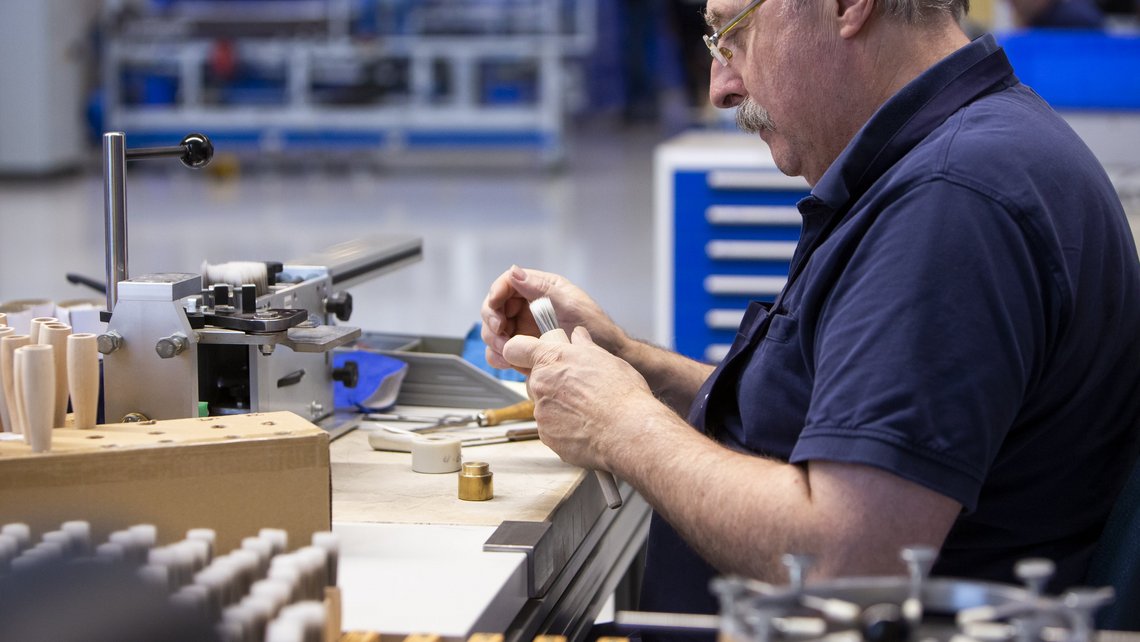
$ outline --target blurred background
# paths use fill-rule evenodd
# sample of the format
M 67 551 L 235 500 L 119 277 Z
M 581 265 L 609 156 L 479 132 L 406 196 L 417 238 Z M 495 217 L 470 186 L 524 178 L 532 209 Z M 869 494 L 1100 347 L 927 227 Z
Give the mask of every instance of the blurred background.
M 513 263 L 560 272 L 586 288 L 634 335 L 669 342 L 658 325 L 662 253 L 674 252 L 654 237 L 671 193 L 654 172 L 654 153 L 679 135 L 732 131 L 733 114 L 707 105 L 708 54 L 701 42 L 703 1 L 655 0 L 0 0 L 0 300 L 102 298 L 92 290 L 64 279 L 69 272 L 103 280 L 105 247 L 100 138 L 105 131 L 124 131 L 129 147 L 176 144 L 189 131 L 210 135 L 217 151 L 212 166 L 193 172 L 170 160 L 131 164 L 127 173 L 131 274 L 198 271 L 203 261 L 291 260 L 339 242 L 379 233 L 422 236 L 425 260 L 352 289 L 357 309 L 351 324 L 385 332 L 461 336 L 475 324 L 488 283 Z M 970 33 L 994 32 L 1005 45 L 1020 76 L 1064 114 L 1104 162 L 1134 222 L 1140 218 L 1140 51 L 1138 0 L 974 0 L 965 26 Z M 700 149 L 716 161 L 718 149 Z

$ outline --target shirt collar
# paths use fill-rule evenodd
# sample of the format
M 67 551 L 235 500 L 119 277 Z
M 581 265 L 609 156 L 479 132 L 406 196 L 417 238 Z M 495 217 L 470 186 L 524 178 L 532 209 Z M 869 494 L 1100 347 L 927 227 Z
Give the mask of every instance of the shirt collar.
M 838 210 L 861 195 L 895 163 L 955 112 L 985 93 L 1014 84 L 1017 80 L 1007 58 L 992 36 L 988 34 L 975 40 L 934 65 L 905 86 L 878 109 L 826 171 L 806 201 L 820 202 L 833 210 Z

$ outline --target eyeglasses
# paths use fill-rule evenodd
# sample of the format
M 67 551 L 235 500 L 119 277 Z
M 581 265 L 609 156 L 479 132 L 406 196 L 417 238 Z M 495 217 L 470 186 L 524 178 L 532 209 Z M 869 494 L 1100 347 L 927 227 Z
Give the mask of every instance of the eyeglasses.
M 712 57 L 723 65 L 727 67 L 733 55 L 732 50 L 719 45 L 720 40 L 755 9 L 765 0 L 753 0 L 750 4 L 728 22 L 727 25 L 720 29 L 715 31 L 710 35 L 705 35 L 703 39 Z

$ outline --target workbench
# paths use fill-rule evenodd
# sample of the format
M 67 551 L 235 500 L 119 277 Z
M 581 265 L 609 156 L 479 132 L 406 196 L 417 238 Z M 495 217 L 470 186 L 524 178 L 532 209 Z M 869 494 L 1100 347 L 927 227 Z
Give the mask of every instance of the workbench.
M 615 511 L 607 508 L 594 474 L 563 462 L 538 440 L 464 448 L 463 460 L 488 462 L 494 475 L 494 499 L 480 503 L 457 499 L 457 473 L 435 475 L 412 472 L 409 453 L 374 451 L 366 438 L 371 427 L 366 421 L 361 427 L 336 439 L 331 445 L 333 528 L 342 541 L 339 585 L 343 593 L 343 630 L 377 631 L 394 639 L 413 633 L 437 634 L 449 640 L 464 640 L 474 632 L 503 632 L 508 640 L 530 641 L 536 634 L 560 634 L 577 641 L 585 637 L 606 600 L 638 558 L 648 529 L 649 506 L 627 483 L 619 484 L 625 504 Z M 463 430 L 463 436 L 502 433 L 502 427 Z M 534 426 L 532 422 L 510 424 L 514 427 Z M 419 407 L 402 410 L 423 413 Z

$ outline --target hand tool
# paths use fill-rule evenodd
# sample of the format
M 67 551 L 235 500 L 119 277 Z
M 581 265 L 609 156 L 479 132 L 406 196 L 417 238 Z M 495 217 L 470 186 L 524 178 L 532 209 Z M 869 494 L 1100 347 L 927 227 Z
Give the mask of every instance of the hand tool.
M 411 452 L 411 444 L 421 435 L 417 433 L 390 426 L 380 426 L 380 429 L 369 431 L 368 440 L 373 449 L 397 452 Z M 468 447 L 489 445 L 538 439 L 538 428 L 515 428 L 507 430 L 504 434 L 470 438 L 459 441 L 463 447 Z
M 563 343 L 570 343 L 569 339 L 566 334 L 559 326 L 554 308 L 550 299 L 544 296 L 530 302 L 530 310 L 541 332 L 540 340 L 555 341 Z M 595 470 L 594 472 L 599 483 L 608 506 L 614 509 L 619 508 L 623 502 L 614 477 L 609 471 L 603 471 Z
M 533 419 L 534 402 L 529 399 L 506 407 L 489 409 L 470 414 L 448 414 L 440 416 L 421 416 L 400 414 L 368 413 L 363 416 L 364 420 L 381 422 L 388 421 L 418 423 L 427 423 L 427 426 L 408 429 L 412 432 L 423 434 L 474 424 L 480 427 L 495 426 L 508 421 L 523 421 Z

